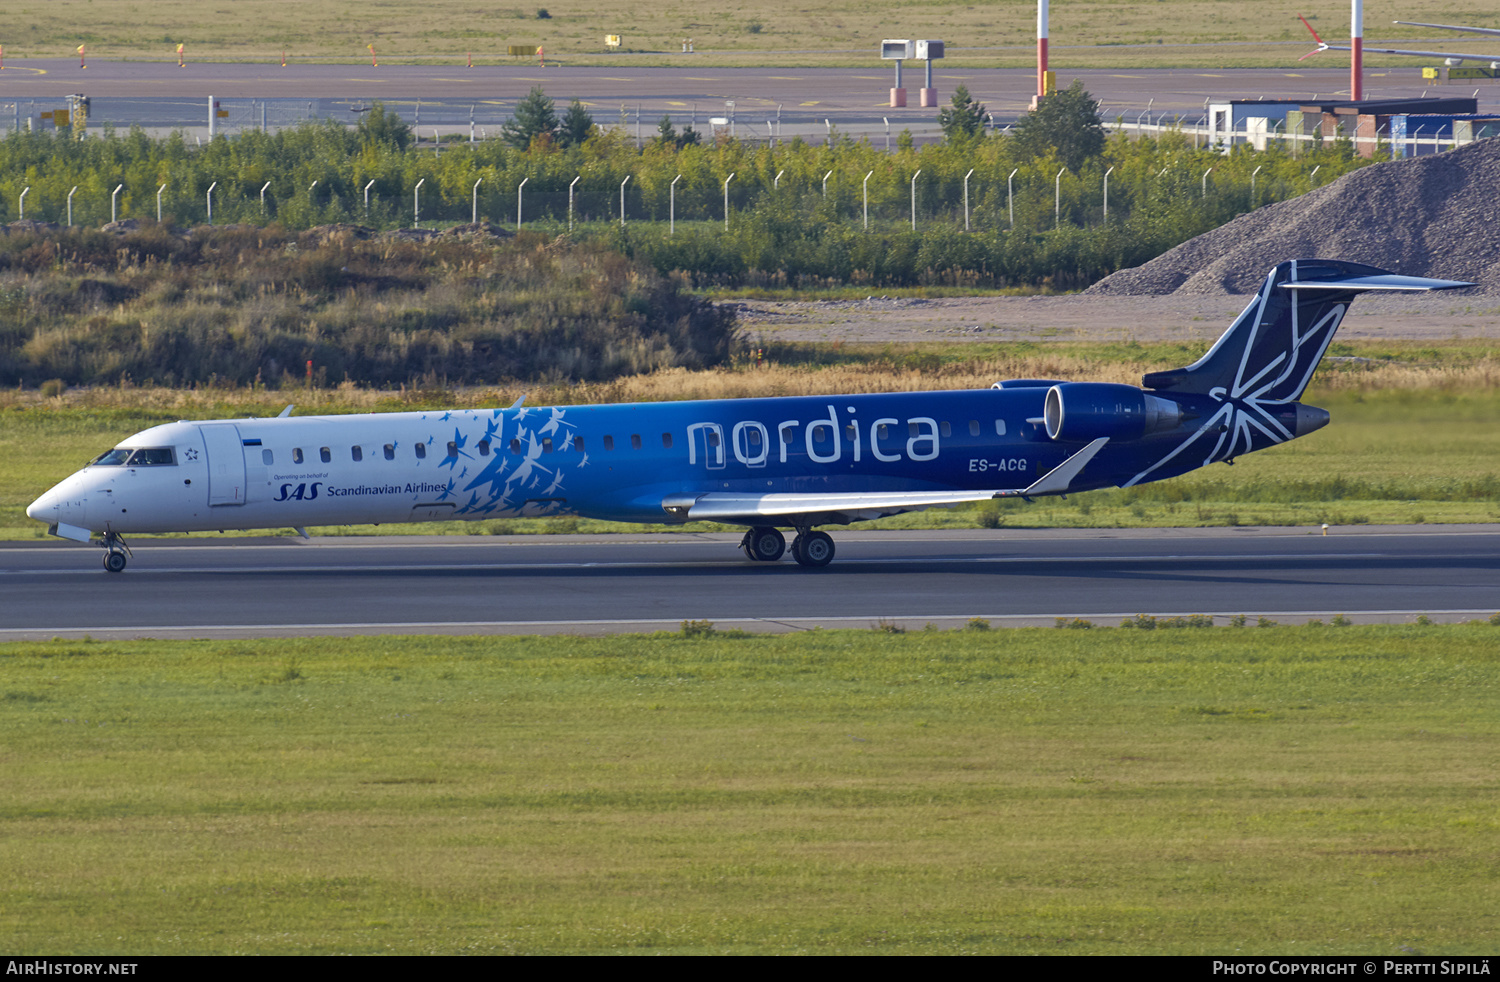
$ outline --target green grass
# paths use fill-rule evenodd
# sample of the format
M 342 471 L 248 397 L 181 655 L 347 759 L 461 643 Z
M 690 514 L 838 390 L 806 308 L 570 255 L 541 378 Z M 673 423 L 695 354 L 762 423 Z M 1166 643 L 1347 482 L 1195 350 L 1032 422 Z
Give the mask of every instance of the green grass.
M 1119 631 L 813 632 L 779 637 L 405 638 L 11 644 L 0 646 L 6 790 L 0 798 L 0 932 L 12 952 L 131 953 L 850 952 L 991 953 L 1491 953 L 1497 944 L 1496 785 L 1500 628 L 1467 626 Z

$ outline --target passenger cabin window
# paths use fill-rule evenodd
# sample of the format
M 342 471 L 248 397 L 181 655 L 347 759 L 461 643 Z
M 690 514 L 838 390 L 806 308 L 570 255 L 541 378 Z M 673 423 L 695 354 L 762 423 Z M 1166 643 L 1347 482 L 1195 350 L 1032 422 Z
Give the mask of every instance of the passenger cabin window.
M 415 456 L 419 459 L 425 459 L 426 455 L 426 444 L 418 442 L 420 443 L 415 444 Z
M 331 462 L 331 450 L 327 447 L 322 447 L 320 450 L 320 462 L 327 463 Z
M 969 435 L 975 437 L 979 436 L 981 431 L 979 421 L 975 420 L 969 420 Z
M 606 451 L 612 451 L 614 448 L 614 441 L 612 435 L 603 435 L 603 446 Z
M 447 445 L 447 457 L 458 457 L 458 450 L 457 443 L 453 441 L 449 441 Z
M 631 448 L 638 450 L 642 448 L 642 440 L 639 434 L 631 434 Z
M 262 456 L 263 464 L 270 467 L 274 462 L 274 455 L 272 449 L 262 449 Z
M 672 435 L 668 432 L 664 432 L 662 435 L 662 444 L 664 448 L 671 449 L 672 445 Z
M 942 421 L 940 424 L 940 432 L 942 437 L 951 437 L 951 424 L 947 421 Z
M 476 448 L 481 456 L 488 456 L 490 453 L 491 445 L 488 439 L 483 439 L 477 444 Z
M 395 460 L 395 445 L 387 443 L 383 447 L 383 455 L 386 460 Z
M 132 451 L 128 461 L 128 466 L 151 466 L 176 465 L 174 450 L 170 448 L 149 448 Z
M 362 461 L 362 448 L 357 445 L 351 447 L 351 459 L 356 462 Z
M 292 452 L 293 462 L 297 464 L 300 464 L 304 462 L 303 452 L 301 448 L 294 448 Z
M 1004 419 L 996 419 L 995 424 L 995 430 L 997 435 L 1002 436 L 1006 435 L 1006 425 Z
M 544 437 L 542 441 L 543 453 L 552 453 L 554 448 L 552 439 L 549 437 Z
M 584 438 L 580 436 L 575 437 L 573 442 L 574 450 L 581 453 L 585 449 Z
M 521 454 L 521 444 L 518 438 L 512 438 L 510 442 L 510 449 L 513 454 Z
M 877 431 L 878 437 L 881 439 L 886 439 L 889 435 L 889 429 L 888 425 L 884 423 L 879 423 Z

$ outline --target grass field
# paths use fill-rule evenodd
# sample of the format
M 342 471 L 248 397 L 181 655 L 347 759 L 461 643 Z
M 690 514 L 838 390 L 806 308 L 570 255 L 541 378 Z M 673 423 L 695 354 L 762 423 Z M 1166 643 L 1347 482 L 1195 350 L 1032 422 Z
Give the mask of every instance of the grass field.
M 1034 63 L 1035 3 L 1030 0 L 915 6 L 884 0 L 871 4 L 833 0 L 772 8 L 743 0 L 722 3 L 688 0 L 657 6 L 610 0 L 565 0 L 560 4 L 477 8 L 467 0 L 433 0 L 419 6 L 390 0 L 329 0 L 312 5 L 298 0 L 238 0 L 235 4 L 205 5 L 179 0 L 22 0 L 8 8 L 12 27 L 4 44 L 11 58 L 70 55 L 83 42 L 96 58 L 174 60 L 177 42 L 185 42 L 188 60 L 273 60 L 285 50 L 294 60 L 363 61 L 372 42 L 383 62 L 450 60 L 460 64 L 471 53 L 482 63 L 526 62 L 504 57 L 508 45 L 544 46 L 549 58 L 566 64 L 775 65 L 867 65 L 880 68 L 875 53 L 884 37 L 940 37 L 973 51 L 949 51 L 948 67 L 1025 67 Z M 1329 41 L 1347 35 L 1348 6 L 1274 0 L 1253 5 L 1220 0 L 1175 0 L 1146 4 L 1117 0 L 1081 0 L 1051 6 L 1051 36 L 1056 67 L 1240 67 L 1292 64 L 1313 45 L 1296 15 L 1305 14 Z M 1384 39 L 1434 35 L 1432 31 L 1392 25 L 1393 19 L 1495 26 L 1494 19 L 1447 0 L 1368 0 L 1366 37 Z M 1493 50 L 1482 37 L 1448 45 L 1468 52 Z M 605 34 L 621 35 L 624 54 L 609 54 L 603 43 Z M 694 39 L 695 55 L 681 55 L 685 39 Z M 1412 59 L 1384 59 L 1393 64 L 1415 65 Z M 1332 67 L 1340 54 L 1323 59 Z
M 1495 386 L 1496 365 L 1486 348 L 1461 341 L 1420 346 L 1390 341 L 1338 345 L 1337 353 L 1372 359 L 1327 369 L 1305 399 L 1332 412 L 1333 423 L 1313 435 L 1243 458 L 1233 467 L 1215 466 L 1176 479 L 1124 491 L 1099 491 L 1026 503 L 1002 502 L 992 509 L 934 510 L 881 520 L 875 527 L 970 527 L 988 522 L 1017 527 L 1119 527 L 1500 522 L 1500 395 Z M 352 388 L 287 391 L 127 389 L 74 391 L 52 399 L 13 390 L 0 395 L 0 539 L 43 537 L 46 530 L 23 515 L 26 503 L 126 435 L 172 419 L 272 415 L 294 401 L 300 413 L 508 405 L 525 392 L 531 405 L 988 386 L 997 377 L 1053 377 L 1135 382 L 1143 371 L 1188 363 L 1201 352 L 1189 345 L 1100 345 L 1058 342 L 1032 345 L 957 345 L 878 351 L 825 347 L 803 352 L 806 361 L 759 371 L 665 372 L 594 386 L 510 386 L 460 392 L 377 392 Z M 465 532 L 471 534 L 625 531 L 641 528 L 586 520 L 540 519 L 380 527 L 379 532 Z M 316 529 L 316 534 L 370 533 L 370 527 Z
M 0 936 L 15 953 L 904 952 L 919 953 L 1492 953 L 1500 940 L 1495 761 L 1500 755 L 1500 628 L 1481 624 L 1440 627 L 1303 627 L 1077 631 L 815 632 L 783 637 L 399 638 L 0 645 L 6 791 L 0 799 Z

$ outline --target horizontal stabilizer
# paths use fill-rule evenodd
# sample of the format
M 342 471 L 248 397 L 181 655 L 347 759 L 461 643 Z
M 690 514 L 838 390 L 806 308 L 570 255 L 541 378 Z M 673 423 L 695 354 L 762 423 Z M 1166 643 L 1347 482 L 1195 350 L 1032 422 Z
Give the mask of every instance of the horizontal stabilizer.
M 1469 282 L 1407 276 L 1387 273 L 1382 275 L 1352 276 L 1341 278 L 1290 281 L 1280 284 L 1283 289 L 1294 290 L 1336 290 L 1352 292 L 1391 291 L 1424 292 L 1433 290 L 1475 286 Z

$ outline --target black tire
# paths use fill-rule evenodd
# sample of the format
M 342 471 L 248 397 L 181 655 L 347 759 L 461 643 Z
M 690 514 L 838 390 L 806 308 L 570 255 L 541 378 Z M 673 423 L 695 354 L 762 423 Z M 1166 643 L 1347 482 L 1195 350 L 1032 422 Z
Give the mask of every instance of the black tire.
M 809 567 L 824 567 L 831 562 L 835 554 L 835 546 L 832 537 L 822 532 L 814 531 L 798 537 L 794 554 L 799 564 Z
M 126 568 L 127 560 L 125 553 L 118 551 L 107 551 L 103 559 L 103 565 L 105 570 L 111 573 L 120 573 Z
M 752 560 L 760 562 L 774 562 L 782 558 L 786 550 L 786 541 L 781 532 L 772 527 L 757 527 L 751 529 L 746 539 L 746 551 Z

